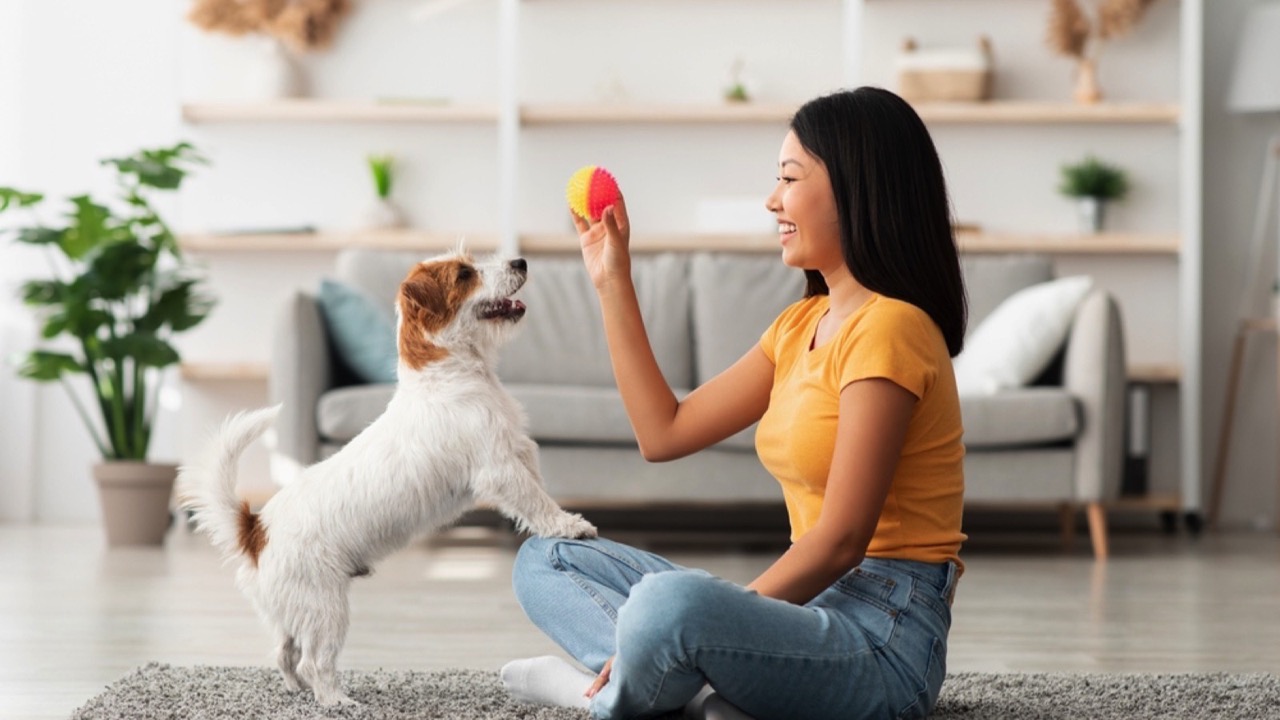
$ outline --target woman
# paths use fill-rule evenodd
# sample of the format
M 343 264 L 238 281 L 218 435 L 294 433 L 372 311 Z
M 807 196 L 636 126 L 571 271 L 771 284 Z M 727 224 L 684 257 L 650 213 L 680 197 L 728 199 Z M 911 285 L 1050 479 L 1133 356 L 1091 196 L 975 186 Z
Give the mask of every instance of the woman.
M 777 217 L 783 263 L 806 272 L 806 297 L 785 310 L 738 362 L 679 402 L 663 379 L 647 339 L 630 273 L 629 224 L 622 200 L 592 226 L 576 219 L 587 269 L 598 292 L 615 376 L 641 451 L 649 461 L 673 460 L 705 448 L 759 421 L 755 444 L 762 463 L 781 483 L 793 533 L 790 549 L 745 588 L 608 540 L 529 539 L 520 549 L 514 574 L 516 595 L 532 621 L 597 676 L 593 678 L 555 657 L 515 661 L 502 670 L 505 684 L 520 699 L 588 707 L 596 718 L 652 717 L 682 707 L 708 683 L 715 691 L 707 707 L 726 701 L 756 719 L 925 717 L 943 685 L 953 586 L 961 570 L 962 422 L 950 359 L 962 349 L 967 308 L 941 165 L 926 127 L 907 103 L 884 89 L 862 88 L 813 99 L 798 111 L 781 146 L 778 182 L 765 205 Z

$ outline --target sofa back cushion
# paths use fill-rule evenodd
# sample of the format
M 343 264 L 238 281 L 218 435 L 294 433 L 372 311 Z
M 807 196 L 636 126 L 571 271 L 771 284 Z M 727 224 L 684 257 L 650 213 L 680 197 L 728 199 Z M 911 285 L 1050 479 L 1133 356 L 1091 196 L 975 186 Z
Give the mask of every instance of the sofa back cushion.
M 519 294 L 529 308 L 515 336 L 502 350 L 498 371 L 503 381 L 515 383 L 615 387 L 598 299 L 579 255 L 534 254 L 524 256 L 529 265 L 529 280 Z M 653 351 L 668 383 L 677 388 L 689 388 L 693 375 L 689 319 L 688 259 L 683 255 L 666 253 L 654 255 L 636 255 L 632 263 L 633 279 Z
M 763 333 L 783 309 L 801 299 L 805 285 L 804 272 L 784 265 L 778 254 L 714 253 L 694 253 L 690 261 L 697 384 L 705 382 L 734 363 L 759 340 Z
M 1008 297 L 1018 291 L 1053 279 L 1053 264 L 1050 256 L 1027 254 L 993 255 L 962 255 L 961 262 L 969 303 L 967 333 L 971 333 L 986 317 Z

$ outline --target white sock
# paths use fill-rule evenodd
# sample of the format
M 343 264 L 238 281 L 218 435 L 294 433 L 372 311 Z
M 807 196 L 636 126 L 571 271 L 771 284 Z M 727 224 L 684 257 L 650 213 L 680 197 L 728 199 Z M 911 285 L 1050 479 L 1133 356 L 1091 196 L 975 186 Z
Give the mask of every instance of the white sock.
M 586 709 L 590 707 L 590 699 L 583 695 L 595 679 L 594 675 L 579 669 L 557 656 L 542 656 L 533 658 L 515 660 L 506 664 L 500 671 L 502 681 L 509 694 L 516 699 L 528 703 Z

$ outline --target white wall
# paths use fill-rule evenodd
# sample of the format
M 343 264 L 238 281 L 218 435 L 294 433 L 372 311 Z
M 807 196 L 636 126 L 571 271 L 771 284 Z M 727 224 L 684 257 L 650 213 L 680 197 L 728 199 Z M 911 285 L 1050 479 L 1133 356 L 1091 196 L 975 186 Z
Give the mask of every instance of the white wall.
M 0 71 L 0 132 L 0 159 L 0 181 L 57 194 L 104 187 L 96 158 L 189 137 L 215 164 L 194 177 L 167 217 L 188 231 L 307 224 L 325 228 L 350 228 L 370 192 L 362 156 L 371 151 L 392 151 L 403 164 L 396 196 L 419 228 L 492 234 L 500 223 L 492 203 L 498 178 L 497 133 L 493 125 L 224 125 L 183 127 L 178 115 L 179 102 L 234 95 L 239 71 L 253 63 L 254 44 L 201 34 L 181 19 L 187 4 L 164 0 L 12 0 L 0 4 L 0 68 L 20 65 L 19 80 Z M 521 101 L 596 101 L 623 83 L 630 99 L 699 100 L 715 95 L 734 57 L 742 57 L 761 101 L 799 101 L 840 84 L 840 4 L 820 0 L 617 3 L 541 0 L 520 5 Z M 659 234 L 691 228 L 696 198 L 712 195 L 764 196 L 771 184 L 780 132 L 773 128 L 574 127 L 525 129 L 520 136 L 518 225 L 526 233 L 568 230 L 561 196 L 564 177 L 583 163 L 607 164 L 626 182 L 636 226 Z M 303 60 L 317 95 L 352 98 L 449 96 L 462 101 L 493 102 L 497 92 L 497 4 L 478 0 L 419 25 L 408 20 L 417 0 L 361 2 L 330 52 Z M 1234 301 L 1230 288 L 1239 287 L 1261 145 L 1270 120 L 1226 115 L 1220 101 L 1245 0 L 1213 0 L 1206 13 L 1206 74 L 1205 433 L 1206 463 L 1212 460 Z M 935 133 L 948 168 L 959 218 L 999 230 L 1071 229 L 1072 208 L 1054 193 L 1056 166 L 1083 148 L 1069 129 L 945 127 Z M 1044 50 L 1042 4 L 987 0 L 947 6 L 944 23 L 933 0 L 868 3 L 862 61 L 870 80 L 891 84 L 887 59 L 904 33 L 924 43 L 966 43 L 980 31 L 992 34 L 1001 70 L 998 95 L 1040 98 L 1069 96 L 1069 64 Z M 265 361 L 270 343 L 270 309 L 292 289 L 313 287 L 333 258 L 320 254 L 206 256 L 221 306 L 213 318 L 181 341 L 190 359 Z M 93 519 L 97 511 L 86 469 L 94 455 L 59 389 L 0 383 L 0 403 L 24 387 L 33 397 L 28 426 L 34 428 L 34 513 L 45 519 Z M 1174 230 L 1178 212 L 1174 129 L 1086 128 L 1089 148 L 1133 167 L 1137 192 L 1112 217 L 1116 228 Z M 1273 356 L 1260 349 L 1249 361 L 1250 399 L 1243 411 L 1225 520 L 1242 525 L 1273 506 L 1275 428 Z M 1130 318 L 1130 356 L 1137 361 L 1176 361 L 1176 264 L 1159 259 L 1117 261 L 1091 267 L 1142 319 Z M 1100 72 L 1103 89 L 1117 98 L 1174 99 L 1177 93 L 1177 3 L 1160 3 L 1134 35 L 1109 49 Z M 155 457 L 185 457 L 224 412 L 266 401 L 261 386 L 209 383 L 182 387 L 183 410 L 162 420 Z M 1177 432 L 1170 418 L 1177 398 L 1162 397 L 1155 462 L 1168 489 L 1176 488 Z M 0 477 L 0 518 L 25 514 L 7 458 Z M 22 275 L 29 261 L 2 254 L 0 280 Z M 265 459 L 259 451 L 246 462 L 249 484 L 265 483 Z M 5 448 L 27 444 L 20 423 L 0 426 Z M 986 172 L 987 155 L 1004 171 Z

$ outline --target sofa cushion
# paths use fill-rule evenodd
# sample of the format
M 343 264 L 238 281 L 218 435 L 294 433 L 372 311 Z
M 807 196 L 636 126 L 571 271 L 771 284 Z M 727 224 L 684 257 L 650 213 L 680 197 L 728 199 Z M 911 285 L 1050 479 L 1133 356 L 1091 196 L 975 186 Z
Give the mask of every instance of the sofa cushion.
M 1077 435 L 1081 426 L 1077 402 L 1065 389 L 1047 387 L 1030 387 L 1008 390 L 989 396 L 961 396 L 960 401 L 964 430 L 964 444 L 968 450 L 1017 447 L 1069 441 Z
M 1053 264 L 1051 258 L 1043 255 L 1021 254 L 1005 255 L 964 255 L 960 258 L 968 297 L 968 329 L 970 333 L 998 306 L 1009 296 L 1020 290 L 1053 279 Z
M 329 441 L 343 443 L 351 440 L 382 414 L 394 393 L 395 384 L 368 384 L 345 387 L 328 391 L 322 395 L 317 405 L 317 428 L 322 438 Z
M 577 442 L 582 443 L 635 445 L 635 436 L 624 409 L 619 392 L 614 388 L 568 385 L 508 383 L 504 386 L 524 408 L 528 417 L 530 435 L 537 441 Z
M 525 257 L 529 264 L 529 279 L 518 295 L 529 308 L 517 333 L 501 351 L 498 373 L 504 381 L 515 383 L 615 387 L 597 295 L 579 255 L 531 255 Z M 685 255 L 668 253 L 633 258 L 632 268 L 634 282 L 651 345 L 665 377 L 672 387 L 689 387 L 693 380 L 687 259 Z
M 1041 374 L 1061 349 L 1067 337 L 1080 302 L 1093 285 L 1089 276 L 1074 276 L 1040 283 L 1013 293 L 988 315 L 968 337 L 963 352 L 954 359 L 957 387 L 960 395 L 993 394 L 1003 389 L 1026 386 Z
M 394 383 L 397 376 L 396 330 L 393 317 L 380 308 L 361 290 L 327 278 L 322 279 L 317 299 L 327 331 L 340 358 L 364 383 Z
M 782 310 L 802 297 L 805 284 L 803 271 L 784 265 L 777 254 L 695 253 L 691 259 L 690 272 L 692 292 L 694 350 L 696 357 L 696 379 L 700 385 L 731 365 L 756 343 Z

